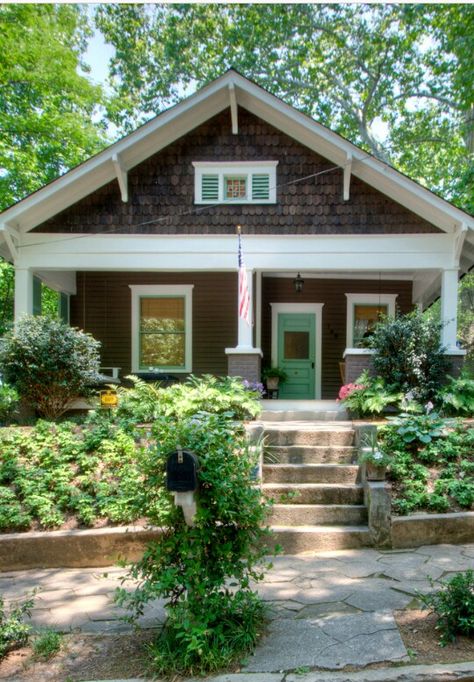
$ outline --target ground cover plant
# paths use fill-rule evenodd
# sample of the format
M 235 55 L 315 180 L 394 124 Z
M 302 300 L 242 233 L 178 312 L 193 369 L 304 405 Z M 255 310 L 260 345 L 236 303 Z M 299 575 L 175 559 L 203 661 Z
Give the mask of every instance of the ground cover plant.
M 71 420 L 56 424 L 40 419 L 33 428 L 0 428 L 0 533 L 33 529 L 48 529 L 128 523 L 147 517 L 148 512 L 143 487 L 149 460 L 153 457 L 156 437 L 149 426 L 137 427 L 143 421 L 152 422 L 158 418 L 173 421 L 189 415 L 216 412 L 231 420 L 258 412 L 257 392 L 244 387 L 239 379 L 218 380 L 209 377 L 201 379 L 194 378 L 187 384 L 165 388 L 137 380 L 133 388 L 121 390 L 119 410 L 92 412 L 79 422 Z
M 0 368 L 6 381 L 17 390 L 20 396 L 43 417 L 54 420 L 62 415 L 76 398 L 90 393 L 91 387 L 97 384 L 100 361 L 99 351 L 100 345 L 92 336 L 70 326 L 59 320 L 40 316 L 25 316 L 19 320 L 14 329 L 4 337 L 0 351 Z
M 389 477 L 392 482 L 392 503 L 393 511 L 398 514 L 408 514 L 418 511 L 437 512 L 439 513 L 474 509 L 474 426 L 459 421 L 442 419 L 436 412 L 430 411 L 422 414 L 403 414 L 393 419 L 390 424 L 379 429 L 381 450 L 391 456 Z
M 264 555 L 268 551 L 263 544 L 267 505 L 262 500 L 259 488 L 252 484 L 252 475 L 258 455 L 248 442 L 244 430 L 226 414 L 200 413 L 175 421 L 161 416 L 151 427 L 157 450 L 147 461 L 149 466 L 144 485 L 151 522 L 165 529 L 161 541 L 150 544 L 141 560 L 131 568 L 130 577 L 139 580 L 139 587 L 133 594 L 123 588 L 118 595 L 119 603 L 130 608 L 135 615 L 141 614 L 148 601 L 161 597 L 167 599 L 167 622 L 150 649 L 153 671 L 158 674 L 198 674 L 212 671 L 227 666 L 255 646 L 263 621 L 263 604 L 249 583 L 263 578 Z M 186 526 L 181 509 L 175 506 L 164 484 L 167 455 L 178 443 L 193 451 L 199 459 L 199 477 L 198 510 L 192 527 Z

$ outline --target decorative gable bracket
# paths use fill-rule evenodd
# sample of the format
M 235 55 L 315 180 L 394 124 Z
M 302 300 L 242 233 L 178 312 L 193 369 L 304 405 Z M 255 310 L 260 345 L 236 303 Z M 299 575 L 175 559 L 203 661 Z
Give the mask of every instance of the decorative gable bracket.
M 21 238 L 19 232 L 14 228 L 6 223 L 2 223 L 0 226 L 0 231 L 3 235 L 11 256 L 14 263 L 18 256 L 18 248 L 20 244 L 20 240 Z
M 350 196 L 350 185 L 352 168 L 352 164 L 353 158 L 351 154 L 347 154 L 346 161 L 344 165 L 343 172 L 343 200 L 345 201 L 349 200 Z
M 232 134 L 237 135 L 238 133 L 238 111 L 236 93 L 234 83 L 230 82 L 228 86 L 230 103 L 231 114 L 232 130 Z
M 112 154 L 112 162 L 114 166 L 115 172 L 119 185 L 121 193 L 121 197 L 123 202 L 128 202 L 128 183 L 127 172 L 122 166 L 120 158 L 117 154 Z

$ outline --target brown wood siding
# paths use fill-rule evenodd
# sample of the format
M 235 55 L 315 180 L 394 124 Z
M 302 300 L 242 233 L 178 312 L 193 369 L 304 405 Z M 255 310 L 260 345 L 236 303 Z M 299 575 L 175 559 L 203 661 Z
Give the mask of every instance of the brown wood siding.
M 271 277 L 264 277 L 262 281 L 262 348 L 264 355 L 264 363 L 269 364 L 271 357 L 271 303 L 324 303 L 322 314 L 322 399 L 333 399 L 337 397 L 341 383 L 339 368 L 346 345 L 347 293 L 387 293 L 398 294 L 396 301 L 397 308 L 403 313 L 412 310 L 412 283 L 404 281 L 386 281 L 364 280 L 322 279 L 305 278 L 303 292 L 296 294 L 292 279 Z
M 101 357 L 103 366 L 116 366 L 122 368 L 122 376 L 131 372 L 131 291 L 128 285 L 149 284 L 193 284 L 193 372 L 197 374 L 208 373 L 227 375 L 227 358 L 224 348 L 236 346 L 237 340 L 237 273 L 157 273 L 77 272 L 77 295 L 71 298 L 71 324 L 86 330 L 102 343 Z
M 342 201 L 342 170 L 338 169 L 294 184 L 297 179 L 334 168 L 334 164 L 247 111 L 239 107 L 239 135 L 232 135 L 230 109 L 222 112 L 134 168 L 128 174 L 129 202 L 122 202 L 117 181 L 112 181 L 35 229 L 40 232 L 103 233 L 109 232 L 157 234 L 234 234 L 236 225 L 240 223 L 247 234 L 332 234 L 433 233 L 441 230 L 352 175 L 349 201 Z M 241 205 L 206 207 L 194 205 L 194 174 L 193 161 L 253 161 L 277 159 L 277 203 L 273 205 Z

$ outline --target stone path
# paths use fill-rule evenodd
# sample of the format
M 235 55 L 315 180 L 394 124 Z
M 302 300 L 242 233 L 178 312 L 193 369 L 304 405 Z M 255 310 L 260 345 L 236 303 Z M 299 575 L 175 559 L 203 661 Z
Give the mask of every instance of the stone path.
M 249 673 L 274 673 L 316 666 L 335 671 L 349 664 L 361 666 L 376 662 L 394 663 L 408 661 L 407 654 L 393 616 L 393 611 L 408 606 L 418 591 L 431 590 L 429 579 L 438 580 L 456 572 L 474 568 L 474 544 L 457 546 L 443 545 L 421 547 L 415 550 L 380 551 L 369 549 L 331 551 L 318 554 L 276 557 L 273 562 L 274 566 L 258 589 L 269 606 L 270 623 L 266 634 L 244 668 Z M 113 604 L 112 597 L 125 571 L 114 567 L 109 569 L 51 569 L 0 573 L 0 593 L 5 600 L 14 599 L 35 588 L 41 589 L 36 596 L 32 619 L 33 625 L 53 627 L 63 631 L 113 633 L 127 631 L 130 627 L 119 619 L 125 612 Z M 165 616 L 162 604 L 157 602 L 149 605 L 139 624 L 145 628 L 159 627 Z

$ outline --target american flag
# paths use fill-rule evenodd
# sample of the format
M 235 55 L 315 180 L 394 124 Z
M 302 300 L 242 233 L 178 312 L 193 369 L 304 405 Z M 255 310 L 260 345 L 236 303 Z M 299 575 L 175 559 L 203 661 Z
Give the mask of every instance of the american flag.
M 239 316 L 251 327 L 250 310 L 250 302 L 246 271 L 243 260 L 241 240 L 241 236 L 239 231 L 238 238 L 238 254 L 239 276 Z

